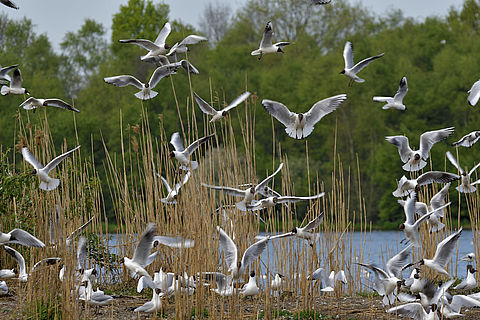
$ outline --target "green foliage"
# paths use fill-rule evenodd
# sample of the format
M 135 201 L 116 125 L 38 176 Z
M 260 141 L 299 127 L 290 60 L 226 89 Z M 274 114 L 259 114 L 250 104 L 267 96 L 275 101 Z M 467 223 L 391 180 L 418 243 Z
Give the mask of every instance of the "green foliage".
M 62 319 L 62 310 L 60 306 L 59 298 L 56 298 L 52 300 L 45 300 L 43 299 L 35 300 L 29 305 L 24 308 L 22 318 L 30 320 L 30 319 L 41 320 L 51 320 Z
M 204 308 L 200 310 L 197 310 L 197 308 L 193 307 L 191 311 L 191 319 L 207 319 L 209 318 L 209 314 L 207 309 Z

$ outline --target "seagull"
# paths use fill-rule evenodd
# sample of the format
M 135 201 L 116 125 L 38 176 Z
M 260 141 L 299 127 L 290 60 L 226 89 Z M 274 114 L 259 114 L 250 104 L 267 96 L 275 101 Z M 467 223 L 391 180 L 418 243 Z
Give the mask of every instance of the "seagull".
M 219 233 L 219 241 L 224 251 L 224 257 L 229 269 L 228 270 L 232 275 L 232 279 L 237 279 L 243 274 L 250 263 L 261 255 L 266 248 L 267 244 L 270 239 L 269 237 L 258 241 L 248 247 L 245 251 L 243 255 L 241 260 L 239 261 L 237 256 L 238 252 L 237 247 L 233 241 L 224 231 L 224 230 L 217 226 L 217 230 Z
M 16 9 L 18 10 L 19 8 L 15 3 L 10 0 L 0 0 L 0 4 L 1 2 L 2 4 L 11 8 Z
M 471 176 L 480 165 L 480 163 L 479 163 L 472 168 L 468 173 L 465 171 L 463 169 L 458 163 L 456 159 L 450 151 L 447 151 L 446 155 L 448 159 L 458 170 L 461 176 L 461 184 L 455 188 L 455 189 L 461 193 L 471 193 L 476 191 L 475 185 L 479 183 L 480 183 L 480 179 L 475 181 L 475 182 L 470 183 L 470 178 Z
M 165 236 L 154 236 L 153 239 L 153 245 L 156 246 L 156 245 L 161 244 L 167 246 L 171 248 L 190 248 L 194 247 L 195 241 L 190 239 L 186 239 L 180 236 L 173 237 Z
M 206 279 L 209 280 L 215 280 L 216 284 L 216 288 L 214 289 L 209 289 L 219 295 L 224 296 L 229 296 L 233 295 L 234 290 L 232 278 L 231 276 L 227 276 L 222 273 L 216 272 L 204 272 L 203 274 Z
M 176 74 L 176 68 L 171 68 L 168 66 L 162 66 L 155 69 L 148 83 L 143 83 L 133 76 L 129 75 L 122 75 L 103 78 L 105 82 L 113 85 L 119 87 L 124 87 L 128 85 L 132 85 L 142 91 L 140 91 L 134 94 L 138 99 L 145 100 L 152 99 L 159 93 L 152 90 L 160 81 L 163 78 L 167 76 L 172 74 Z
M 474 262 L 475 260 L 475 255 L 472 251 L 472 253 L 469 253 L 461 258 L 460 260 L 468 262 Z
M 83 298 L 84 299 L 80 298 L 81 300 L 85 300 L 87 304 L 92 304 L 97 306 L 101 306 L 106 305 L 112 302 L 114 299 L 113 297 L 109 295 L 105 295 L 103 291 L 97 289 L 97 291 L 93 291 L 92 284 L 90 280 L 87 281 L 87 286 L 85 290 L 85 294 Z
M 18 64 L 16 64 L 11 66 L 5 67 L 2 68 L 0 65 L 0 80 L 12 81 L 11 80 L 11 78 L 9 74 L 12 70 L 18 67 Z
M 440 319 L 440 318 L 437 312 L 437 305 L 433 304 L 427 313 L 421 303 L 415 302 L 411 302 L 413 303 L 409 303 L 393 307 L 387 310 L 387 313 L 394 313 L 400 315 L 404 315 L 408 317 L 412 318 L 416 320 L 436 320 Z
M 156 56 L 151 56 L 142 60 L 145 62 L 156 64 L 159 68 L 161 66 L 165 66 L 171 69 L 177 70 L 180 66 L 181 67 L 187 72 L 194 74 L 199 74 L 199 72 L 197 68 L 187 60 L 183 59 L 177 62 L 170 62 L 170 61 L 167 56 L 163 55 L 160 55 Z
M 419 219 L 415 220 L 416 204 L 416 195 L 415 191 L 410 193 L 410 196 L 405 203 L 403 207 L 406 218 L 406 221 L 399 226 L 399 230 L 404 231 L 406 239 L 415 247 L 420 247 L 417 237 L 418 230 L 421 224 L 427 220 L 433 214 L 438 210 L 441 210 L 451 204 L 447 202 L 447 204 L 429 212 L 429 213 L 423 215 Z
M 0 296 L 2 295 L 6 295 L 8 292 L 8 287 L 5 281 L 0 281 Z
M 73 149 L 69 151 L 58 156 L 49 162 L 45 167 L 39 162 L 37 160 L 34 155 L 30 152 L 28 148 L 24 147 L 22 149 L 22 154 L 25 161 L 26 161 L 34 167 L 32 173 L 38 176 L 40 180 L 40 189 L 48 191 L 55 190 L 58 186 L 61 180 L 49 177 L 49 172 L 57 166 L 67 157 L 76 150 L 80 148 L 80 146 L 78 146 Z
M 447 183 L 456 180 L 460 178 L 458 175 L 446 172 L 436 171 L 430 171 L 421 175 L 415 179 L 408 179 L 404 176 L 399 180 L 397 189 L 391 194 L 396 197 L 401 197 L 405 196 L 412 190 L 418 191 L 419 187 L 425 185 L 433 183 Z
M 191 175 L 191 171 L 188 171 L 184 176 L 182 180 L 182 182 L 177 183 L 172 190 L 167 180 L 162 176 L 155 172 L 158 178 L 159 177 L 166 188 L 168 193 L 166 197 L 161 199 L 162 202 L 168 204 L 175 204 L 177 203 L 177 199 L 178 193 L 180 189 L 183 185 L 187 183 Z
M 79 113 L 80 111 L 62 100 L 58 99 L 37 99 L 33 97 L 29 97 L 28 99 L 24 101 L 20 106 L 19 104 L 19 108 L 22 107 L 26 110 L 34 110 L 40 107 L 45 106 L 50 106 L 72 111 Z
M 316 235 L 310 231 L 316 228 L 323 220 L 324 214 L 322 211 L 316 218 L 308 222 L 306 226 L 300 228 L 295 226 L 290 232 L 267 237 L 263 236 L 258 236 L 254 237 L 258 240 L 261 240 L 267 238 L 274 239 L 278 239 L 292 236 L 296 236 L 300 239 L 307 240 L 312 246 L 316 239 Z
M 198 162 L 190 160 L 190 156 L 194 153 L 197 148 L 206 142 L 214 136 L 214 134 L 200 138 L 192 143 L 185 149 L 181 140 L 178 131 L 172 134 L 170 142 L 174 147 L 175 150 L 170 152 L 169 157 L 172 158 L 176 158 L 180 164 L 180 169 L 185 171 L 194 170 L 198 168 Z
M 252 56 L 259 55 L 258 59 L 260 60 L 264 54 L 266 54 L 278 52 L 284 53 L 282 49 L 283 47 L 288 45 L 292 43 L 288 42 L 278 42 L 274 44 L 272 44 L 272 38 L 273 34 L 272 23 L 270 20 L 266 25 L 260 45 L 259 49 L 252 51 L 251 54 Z
M 351 79 L 350 82 L 350 86 L 353 81 L 361 83 L 365 82 L 365 80 L 358 77 L 356 74 L 366 67 L 369 64 L 376 59 L 383 57 L 384 53 L 371 57 L 365 59 L 361 61 L 354 65 L 353 56 L 353 48 L 351 42 L 347 41 L 345 45 L 343 54 L 345 63 L 345 67 L 340 73 L 346 76 Z
M 473 268 L 473 266 L 469 264 L 468 266 L 467 264 L 467 277 L 459 284 L 455 287 L 452 289 L 459 290 L 457 289 L 466 290 L 471 290 L 476 288 L 477 286 L 476 280 L 474 274 L 477 270 Z
M 131 39 L 119 40 L 120 43 L 131 43 L 141 47 L 149 51 L 147 54 L 141 57 L 141 60 L 145 61 L 146 60 L 153 56 L 164 55 L 170 47 L 169 45 L 165 43 L 166 39 L 171 31 L 171 26 L 169 22 L 166 22 L 159 34 L 154 42 L 144 39 Z
M 29 275 L 26 271 L 25 260 L 24 258 L 19 252 L 12 248 L 8 246 L 4 246 L 5 251 L 14 258 L 17 262 L 19 266 L 19 274 L 18 279 L 22 282 L 27 282 Z
M 152 300 L 147 302 L 143 305 L 134 309 L 134 312 L 156 312 L 161 309 L 162 304 L 161 303 L 161 297 L 159 296 L 160 292 L 160 289 L 155 288 L 154 287 L 153 292 Z
M 1 269 L 0 272 L 0 279 L 4 279 L 13 278 L 15 275 L 14 269 Z
M 448 273 L 445 269 L 450 258 L 453 252 L 456 247 L 463 228 L 461 227 L 457 232 L 452 234 L 439 243 L 437 246 L 436 252 L 433 259 L 421 259 L 418 263 L 427 267 L 443 275 L 450 277 Z
M 464 315 L 460 313 L 462 307 L 472 308 L 475 307 L 480 307 L 480 301 L 468 296 L 464 295 L 454 295 L 451 300 L 451 302 L 445 297 L 441 297 L 443 303 L 439 303 L 440 307 L 440 312 L 444 318 L 449 319 L 463 317 Z
M 479 80 L 474 83 L 469 91 L 468 90 L 469 95 L 467 99 L 468 103 L 472 106 L 475 106 L 477 103 L 480 97 L 480 80 Z
M 452 143 L 452 146 L 461 146 L 468 147 L 468 148 L 472 146 L 480 139 L 480 131 L 474 131 L 462 137 L 459 141 Z
M 206 41 L 209 40 L 205 37 L 197 35 L 190 35 L 186 37 L 179 43 L 178 42 L 173 45 L 170 50 L 166 55 L 167 56 L 175 55 L 175 58 L 177 53 L 185 53 L 189 51 L 187 45 L 191 45 L 196 44 L 202 41 Z
M 132 274 L 144 276 L 151 280 L 151 277 L 148 272 L 144 269 L 147 264 L 147 261 L 153 242 L 155 230 L 155 223 L 149 223 L 146 229 L 141 236 L 140 240 L 135 249 L 134 254 L 132 259 L 126 257 L 122 258 L 120 262 L 124 264 L 126 268 L 130 270 Z
M 274 279 L 272 279 L 270 287 L 272 291 L 277 291 L 281 289 L 284 276 L 282 274 L 276 273 Z
M 208 115 L 213 115 L 212 120 L 211 118 L 210 123 L 212 123 L 220 120 L 226 116 L 228 111 L 234 108 L 244 101 L 250 96 L 250 92 L 246 91 L 234 100 L 226 107 L 219 111 L 216 110 L 209 104 L 194 92 L 195 99 L 202 112 Z
M 8 233 L 4 233 L 0 231 L 0 245 L 15 243 L 31 247 L 39 247 L 44 248 L 45 244 L 37 238 L 26 231 L 17 228 L 12 230 Z
M 222 191 L 230 195 L 238 197 L 243 197 L 242 201 L 236 203 L 237 208 L 242 211 L 247 211 L 247 205 L 251 205 L 252 201 L 253 201 L 256 194 L 259 193 L 259 190 L 263 189 L 266 184 L 282 169 L 284 163 L 280 163 L 280 164 L 276 171 L 271 175 L 266 178 L 256 186 L 253 186 L 247 189 L 243 190 L 231 187 L 217 186 L 209 185 L 202 183 L 202 186 L 212 189 Z
M 427 219 L 427 223 L 429 226 L 429 233 L 437 232 L 443 229 L 446 226 L 439 219 L 444 217 L 444 211 L 440 210 L 448 193 L 449 188 L 452 183 L 447 183 L 442 189 L 431 198 L 429 206 L 422 202 L 417 201 L 415 204 L 415 212 L 421 216 L 425 215 L 433 211 L 433 214 Z M 405 207 L 405 200 L 398 200 L 398 203 Z
M 390 143 L 397 147 L 401 159 L 404 164 L 402 167 L 405 171 L 418 171 L 427 165 L 426 160 L 428 159 L 430 151 L 434 144 L 443 140 L 450 136 L 454 131 L 453 126 L 448 128 L 425 132 L 420 137 L 420 149 L 414 152 L 410 147 L 408 138 L 404 136 L 387 136 L 385 139 Z
M 398 91 L 397 92 L 393 98 L 391 97 L 387 97 L 375 96 L 373 97 L 373 101 L 380 102 L 386 102 L 386 104 L 381 108 L 385 110 L 389 109 L 393 109 L 402 110 L 402 111 L 407 110 L 407 108 L 403 103 L 403 99 L 405 96 L 408 90 L 407 80 L 406 77 L 403 77 L 400 82 Z
M 326 194 L 323 192 L 313 196 L 304 197 L 288 196 L 278 196 L 280 197 L 273 196 L 253 202 L 251 205 L 246 206 L 248 210 L 252 211 L 266 209 L 273 207 L 277 204 L 288 203 L 294 203 L 302 201 L 312 200 L 320 198 Z
M 369 269 L 375 273 L 375 290 L 382 296 L 386 297 L 388 301 L 388 304 L 391 304 L 391 299 L 395 289 L 401 284 L 401 273 L 404 268 L 406 260 L 410 257 L 411 251 L 411 244 L 387 261 L 386 271 L 371 264 L 355 263 L 361 266 L 365 267 Z
M 315 124 L 319 121 L 326 115 L 337 109 L 347 98 L 347 94 L 342 94 L 334 96 L 318 101 L 312 106 L 308 112 L 298 114 L 289 110 L 286 106 L 279 102 L 263 99 L 262 104 L 267 112 L 268 112 L 285 126 L 286 133 L 291 137 L 297 139 L 302 139 L 308 137 L 314 129 Z
M 12 78 L 9 87 L 5 85 L 1 87 L 0 92 L 2 95 L 15 94 L 29 94 L 28 90 L 22 87 L 22 82 L 23 80 L 21 74 L 20 69 L 16 68 L 13 72 Z
M 251 296 L 258 295 L 259 293 L 259 289 L 257 285 L 256 280 L 255 271 L 251 271 L 250 274 L 248 283 L 243 286 L 239 291 L 241 295 L 245 297 L 247 296 Z
M 334 291 L 335 284 L 337 281 L 342 283 L 347 285 L 347 281 L 344 270 L 340 270 L 340 271 L 336 273 L 332 270 L 329 276 L 327 276 L 325 269 L 321 268 L 317 268 L 312 274 L 311 279 L 314 280 L 320 279 L 322 283 L 323 287 L 321 290 L 323 292 L 330 292 Z

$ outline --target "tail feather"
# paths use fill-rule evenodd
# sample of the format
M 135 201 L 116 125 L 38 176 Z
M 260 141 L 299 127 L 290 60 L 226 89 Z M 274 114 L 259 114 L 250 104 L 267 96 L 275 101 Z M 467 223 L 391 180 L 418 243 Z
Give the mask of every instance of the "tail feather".
M 261 50 L 259 49 L 252 51 L 251 54 L 252 56 L 259 55 L 261 54 Z
M 439 222 L 435 225 L 431 225 L 430 229 L 430 233 L 437 232 L 441 230 L 445 227 L 445 224 L 444 224 L 440 222 Z
M 456 186 L 456 190 L 460 192 L 461 193 L 471 193 L 476 191 L 476 188 L 470 185 L 467 187 L 463 186 L 465 185 L 461 185 L 457 187 Z
M 59 185 L 60 184 L 60 180 L 58 179 L 51 179 L 47 182 L 41 181 L 40 185 L 40 189 L 47 191 L 50 191 L 56 189 Z
M 146 100 L 151 99 L 158 95 L 158 92 L 152 90 L 151 89 L 147 95 L 144 91 L 140 91 L 135 94 L 136 97 L 142 100 Z

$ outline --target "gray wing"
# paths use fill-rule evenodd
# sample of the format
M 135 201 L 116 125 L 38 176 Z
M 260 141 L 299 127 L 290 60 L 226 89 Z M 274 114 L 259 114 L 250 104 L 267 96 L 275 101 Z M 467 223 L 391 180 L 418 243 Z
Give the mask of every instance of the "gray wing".
M 214 136 L 216 134 L 213 134 L 200 138 L 192 143 L 187 147 L 188 154 L 190 155 L 194 154 L 193 153 L 198 147 L 206 142 Z
M 16 64 L 11 66 L 5 67 L 0 69 L 0 79 L 4 79 L 8 81 L 11 81 L 11 78 L 9 74 L 10 71 L 18 67 L 18 64 Z
M 438 130 L 430 131 L 423 133 L 420 137 L 420 146 L 419 150 L 422 155 L 423 159 L 427 159 L 429 154 L 430 150 L 434 144 L 445 139 L 455 132 L 453 126 L 448 128 Z
M 77 251 L 76 256 L 77 262 L 76 260 L 77 265 L 76 268 L 79 269 L 85 268 L 85 264 L 87 256 L 87 250 L 86 245 L 87 241 L 85 237 L 83 235 L 81 238 L 80 236 L 77 246 Z
M 277 203 L 295 203 L 301 201 L 311 200 L 320 198 L 324 196 L 325 194 L 323 191 L 322 193 L 312 196 L 304 197 L 288 196 L 278 197 L 277 199 Z
M 385 53 L 381 53 L 381 54 L 371 57 L 365 59 L 359 62 L 352 68 L 352 72 L 357 73 L 361 71 L 362 70 L 373 61 L 383 56 L 384 54 Z
M 25 161 L 26 161 L 31 164 L 34 168 L 38 170 L 43 168 L 43 165 L 39 162 L 37 160 L 27 147 L 23 147 L 25 148 L 22 148 L 22 155 Z
M 431 206 L 433 210 L 437 209 L 442 206 L 448 193 L 449 188 L 451 184 L 452 183 L 447 183 L 442 189 L 431 198 L 430 203 Z M 443 210 L 441 215 L 437 214 L 442 217 L 443 217 Z
M 345 63 L 345 69 L 349 69 L 353 67 L 354 66 L 353 55 L 353 47 L 351 42 L 349 41 L 347 41 L 344 47 L 343 55 Z
M 245 196 L 245 192 L 242 190 L 230 187 L 218 186 L 208 185 L 204 183 L 202 183 L 202 186 L 212 189 L 222 191 L 230 195 L 239 197 L 243 197 Z
M 383 270 L 379 268 L 374 265 L 371 264 L 355 263 L 361 266 L 365 267 L 371 270 L 375 273 L 375 275 L 381 279 L 388 279 L 390 276 Z
M 154 223 L 149 223 L 146 229 L 143 233 L 140 240 L 135 249 L 134 254 L 132 260 L 136 262 L 142 266 L 146 265 L 149 254 L 152 247 L 153 239 L 154 239 L 155 225 Z
M 226 263 L 227 263 L 229 270 L 233 269 L 237 264 L 237 258 L 238 260 L 237 252 L 237 248 L 235 244 L 231 238 L 227 235 L 223 229 L 218 226 L 217 225 L 217 230 L 219 234 L 219 242 L 223 249 Z
M 458 175 L 446 172 L 436 171 L 432 171 L 425 173 L 418 177 L 417 180 L 418 185 L 422 186 L 423 185 L 429 184 L 434 182 L 437 183 L 446 183 L 457 180 L 460 178 Z
M 141 90 L 143 89 L 143 83 L 141 82 L 136 78 L 130 75 L 120 75 L 118 76 L 107 77 L 103 79 L 105 82 L 113 85 L 119 87 L 124 87 L 128 85 L 131 85 Z
M 260 48 L 263 48 L 272 46 L 272 38 L 273 34 L 272 23 L 271 21 L 267 22 L 267 23 L 263 33 L 262 39 L 260 44 Z
M 469 171 L 468 176 L 470 177 L 480 165 L 480 162 L 477 164 Z
M 305 125 L 314 126 L 321 118 L 337 109 L 347 98 L 347 94 L 341 94 L 335 96 L 324 99 L 315 103 L 312 107 L 308 112 L 304 114 L 305 118 Z
M 460 174 L 465 174 L 465 172 L 462 167 L 458 164 L 457 160 L 449 150 L 448 152 L 447 150 L 446 155 L 448 159 L 451 163 L 453 165 L 459 170 Z
M 436 262 L 443 266 L 446 266 L 452 254 L 456 247 L 463 228 L 461 227 L 457 232 L 444 239 L 444 240 L 437 245 L 437 247 L 435 255 L 433 259 Z
M 444 296 L 449 287 L 455 282 L 455 278 L 444 283 L 438 288 L 436 290 L 430 302 L 430 304 L 436 304 L 442 296 Z
M 242 258 L 241 263 L 241 269 L 245 270 L 248 265 L 254 260 L 258 258 L 263 252 L 266 248 L 269 240 L 269 237 L 266 238 L 258 241 L 253 244 L 247 248 Z
M 179 190 L 184 184 L 186 184 L 187 183 L 191 175 L 191 171 L 188 171 L 184 176 L 181 182 L 180 182 L 175 185 L 175 190 L 177 194 Z
M 45 247 L 45 244 L 37 238 L 26 231 L 25 231 L 21 229 L 14 229 L 8 233 L 12 236 L 9 242 L 10 243 L 16 243 L 31 247 Z
M 194 240 L 188 239 L 186 239 L 181 236 L 172 237 L 166 236 L 155 236 L 152 241 L 156 241 L 163 245 L 173 248 L 190 248 L 194 246 Z
M 32 268 L 31 272 L 33 273 L 36 269 L 42 265 L 42 264 L 51 265 L 55 264 L 61 261 L 61 258 L 59 257 L 51 257 L 43 259 L 36 263 L 35 264 Z
M 215 281 L 218 289 L 222 291 L 225 290 L 229 278 L 225 275 L 221 273 L 217 272 L 204 272 L 202 273 L 205 279 L 211 281 Z
M 410 197 L 406 200 L 405 205 L 404 207 L 403 207 L 406 219 L 406 224 L 412 225 L 415 223 L 415 219 L 416 205 L 415 207 L 416 201 L 416 194 L 413 190 L 413 192 L 411 192 Z
M 176 151 L 181 152 L 185 151 L 184 150 L 184 148 L 182 140 L 180 138 L 179 132 L 176 132 L 172 134 L 170 142 L 174 147 Z
M 49 106 L 60 108 L 72 111 L 79 113 L 80 111 L 69 104 L 60 99 L 46 99 L 45 102 L 46 105 Z
M 480 80 L 479 80 L 474 83 L 469 91 L 468 90 L 469 95 L 467 99 L 468 103 L 472 106 L 475 106 L 477 103 L 480 97 Z
M 183 59 L 181 61 L 176 64 L 175 65 L 179 64 L 185 71 L 194 74 L 198 74 L 200 73 L 198 69 L 192 64 L 187 60 Z
M 409 303 L 391 308 L 387 310 L 387 313 L 394 313 L 408 317 L 416 320 L 427 319 L 424 316 L 426 313 L 421 303 L 415 302 L 411 303 Z
M 33 97 L 29 97 L 29 98 L 25 100 L 22 104 L 19 105 L 19 108 L 23 108 L 26 110 L 31 110 L 36 108 L 36 105 L 40 103 L 41 102 L 37 99 Z
M 149 84 L 149 88 L 152 89 L 158 84 L 161 79 L 167 76 L 172 74 L 176 74 L 176 68 L 173 68 L 168 65 L 164 65 L 166 66 L 161 66 L 156 69 L 153 73 L 150 79 Z
M 162 176 L 160 176 L 157 172 L 157 174 L 160 178 L 162 182 L 166 188 L 168 193 L 169 193 L 173 190 L 172 189 L 169 184 L 167 180 Z
M 244 101 L 249 97 L 251 93 L 247 91 L 248 92 L 245 92 L 239 96 L 234 100 L 226 107 L 221 111 L 228 111 L 237 106 Z
M 202 41 L 206 41 L 209 40 L 205 37 L 197 35 L 189 35 L 180 42 L 180 45 L 187 45 L 196 44 Z
M 26 274 L 26 270 L 25 261 L 24 257 L 17 251 L 14 249 L 8 246 L 4 246 L 5 251 L 15 259 L 19 265 L 19 275 L 23 275 Z
M 12 78 L 10 83 L 10 87 L 13 88 L 21 88 L 23 79 L 21 75 L 20 69 L 16 68 L 13 72 Z
M 399 102 L 401 103 L 408 90 L 407 80 L 406 77 L 403 77 L 400 82 L 398 91 L 397 92 L 393 98 L 394 98 L 394 101 Z
M 150 312 L 154 306 L 154 302 L 152 301 L 148 301 L 141 306 L 134 309 L 133 312 Z
M 407 137 L 403 136 L 388 136 L 384 139 L 390 143 L 396 146 L 398 149 L 399 154 L 401 159 L 404 163 L 408 162 L 411 154 L 413 152 L 409 146 L 409 141 Z
M 194 96 L 197 103 L 197 104 L 202 111 L 203 112 L 206 114 L 211 115 L 215 115 L 217 111 L 212 107 L 204 100 L 197 94 L 194 91 Z
M 308 223 L 303 229 L 304 231 L 308 231 L 312 230 L 318 226 L 323 220 L 324 214 L 324 212 L 321 212 L 317 217 L 309 222 Z
M 151 41 L 146 39 L 125 39 L 123 40 L 119 40 L 120 43 L 131 43 L 141 47 L 145 49 L 150 51 L 159 49 L 159 47 Z
M 255 193 L 257 193 L 257 190 L 262 190 L 271 179 L 283 168 L 283 163 L 280 163 L 280 164 L 276 171 L 272 174 L 266 178 L 255 187 Z
M 473 298 L 463 295 L 454 295 L 450 304 L 450 308 L 455 312 L 459 313 L 462 307 L 472 308 L 473 307 L 480 307 L 480 301 L 477 300 Z
M 73 149 L 65 153 L 58 156 L 52 160 L 45 166 L 44 170 L 48 173 L 52 170 L 62 161 L 72 153 L 81 147 L 79 146 L 78 146 Z
M 325 281 L 326 277 L 327 279 L 326 274 L 324 268 L 317 268 L 312 274 L 310 278 L 312 280 L 316 280 L 320 279 L 321 281 Z
M 405 264 L 407 259 L 410 257 L 411 251 L 411 244 L 404 249 L 390 259 L 388 261 L 386 266 L 387 272 L 394 276 L 398 278 L 401 273 L 402 269 Z
M 262 104 L 266 111 L 268 112 L 275 118 L 283 124 L 288 127 L 295 123 L 295 120 L 297 116 L 297 114 L 292 112 L 284 105 L 282 103 L 266 99 L 264 99 L 263 101 L 262 99 Z
M 94 219 L 94 216 L 92 216 L 88 221 L 78 228 L 71 233 L 66 239 L 67 245 L 82 233 Z
M 331 2 L 331 0 L 311 0 L 311 3 L 314 5 L 323 5 L 327 4 Z
M 166 39 L 170 33 L 171 31 L 171 26 L 169 22 L 166 22 L 162 29 L 161 30 L 155 41 L 155 44 L 159 46 L 165 43 Z

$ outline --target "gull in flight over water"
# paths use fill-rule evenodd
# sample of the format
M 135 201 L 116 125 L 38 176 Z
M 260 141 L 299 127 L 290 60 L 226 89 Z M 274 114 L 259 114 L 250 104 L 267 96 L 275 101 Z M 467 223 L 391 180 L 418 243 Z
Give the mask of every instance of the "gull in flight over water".
M 130 270 L 131 274 L 136 275 L 144 276 L 150 280 L 153 280 L 149 274 L 145 269 L 147 265 L 154 238 L 155 228 L 155 223 L 150 223 L 145 230 L 141 236 L 140 240 L 135 249 L 132 259 L 126 257 L 122 258 L 120 262 L 124 264 L 126 268 Z
M 448 183 L 459 179 L 460 177 L 457 175 L 452 173 L 437 171 L 430 171 L 421 175 L 415 179 L 408 179 L 404 176 L 399 180 L 397 189 L 392 193 L 396 197 L 402 197 L 407 195 L 412 190 L 418 191 L 421 186 L 433 183 Z
M 77 147 L 65 153 L 58 156 L 51 161 L 44 167 L 42 165 L 26 147 L 22 148 L 22 154 L 25 161 L 26 161 L 34 167 L 32 173 L 38 176 L 40 180 L 40 189 L 48 191 L 55 190 L 58 186 L 61 180 L 49 177 L 49 172 L 57 166 L 67 157 L 76 150 L 80 148 L 78 145 Z
M 394 110 L 394 109 L 399 110 L 403 110 L 401 111 L 407 110 L 407 107 L 403 104 L 403 100 L 408 90 L 407 80 L 406 77 L 403 77 L 400 82 L 398 91 L 397 92 L 393 98 L 391 97 L 374 96 L 372 101 L 381 102 L 386 102 L 386 104 L 381 108 L 385 110 L 389 109 Z
M 315 124 L 319 121 L 326 115 L 337 109 L 347 98 L 347 94 L 342 94 L 334 96 L 318 101 L 312 106 L 308 112 L 299 114 L 292 112 L 282 103 L 266 99 L 262 100 L 262 104 L 267 112 L 268 112 L 285 126 L 286 133 L 291 137 L 297 139 L 302 139 L 308 137 L 314 129 Z
M 340 73 L 351 79 L 349 85 L 351 85 L 353 81 L 360 83 L 366 82 L 365 80 L 358 77 L 357 73 L 364 69 L 368 64 L 384 55 L 384 53 L 374 56 L 365 59 L 361 61 L 354 65 L 353 54 L 353 47 L 351 42 L 347 41 L 345 45 L 343 55 L 344 57 L 345 67 Z
M 215 110 L 213 107 L 194 92 L 195 99 L 202 112 L 208 115 L 212 115 L 213 116 L 209 123 L 218 121 L 225 117 L 226 117 L 228 111 L 234 108 L 244 101 L 250 96 L 250 92 L 246 91 L 234 100 L 226 107 L 219 111 Z
M 271 20 L 266 25 L 260 45 L 259 49 L 252 51 L 251 54 L 253 56 L 258 55 L 259 60 L 266 54 L 278 52 L 284 53 L 282 49 L 285 45 L 286 46 L 292 43 L 288 42 L 278 42 L 272 45 L 273 30 Z

